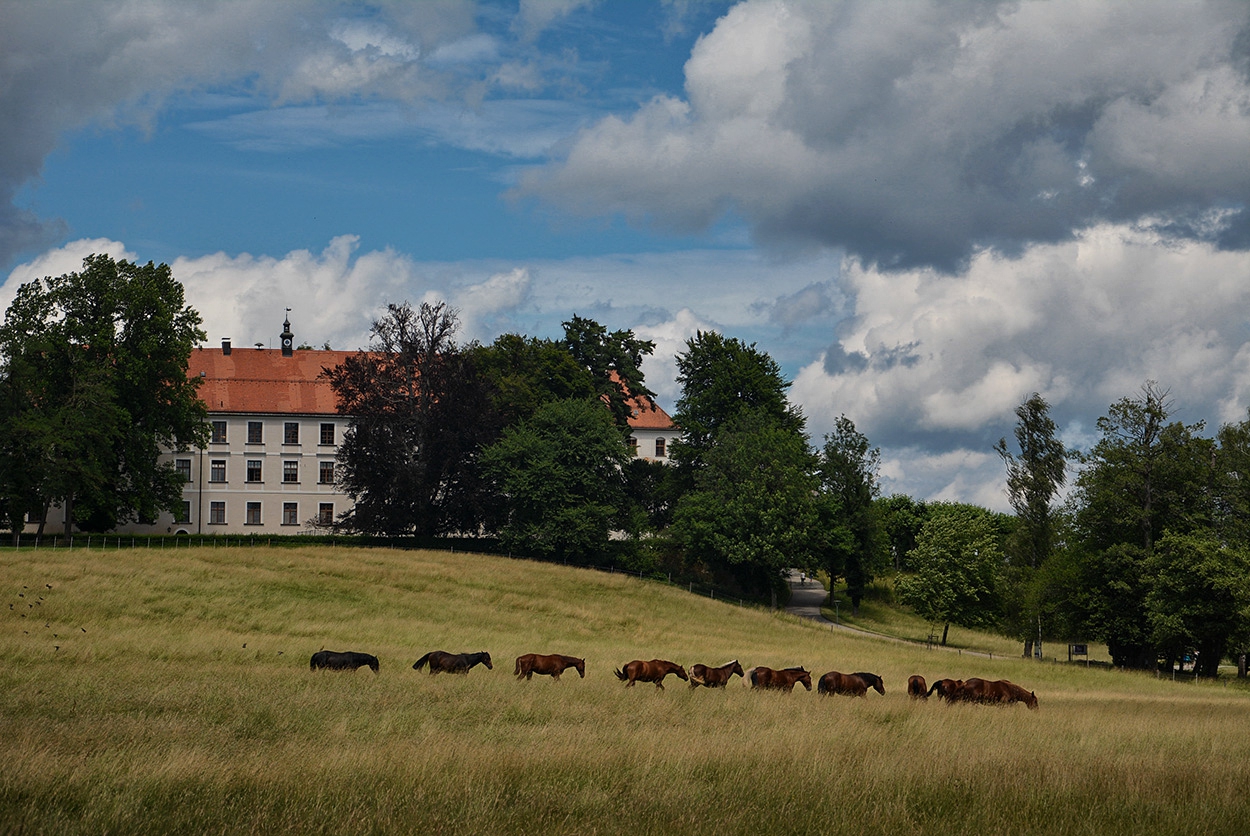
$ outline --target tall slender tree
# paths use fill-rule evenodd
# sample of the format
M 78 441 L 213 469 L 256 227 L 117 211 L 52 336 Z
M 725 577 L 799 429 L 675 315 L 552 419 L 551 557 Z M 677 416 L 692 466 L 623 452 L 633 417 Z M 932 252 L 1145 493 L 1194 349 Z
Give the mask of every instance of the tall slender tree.
M 1019 452 L 1018 456 L 1009 449 L 1006 439 L 1000 439 L 995 448 L 1006 465 L 1007 475 L 1006 493 L 1017 518 L 1017 525 L 1007 548 L 1013 588 L 1006 595 L 1018 603 L 1011 608 L 1016 616 L 1008 626 L 1024 640 L 1024 656 L 1033 656 L 1033 637 L 1040 632 L 1040 607 L 1032 581 L 1036 572 L 1049 557 L 1053 548 L 1054 528 L 1053 499 L 1066 482 L 1067 452 L 1057 433 L 1057 427 L 1049 414 L 1049 405 L 1041 395 L 1035 392 L 1016 408 L 1017 422 L 1014 433 Z
M 888 544 L 875 500 L 879 493 L 877 478 L 881 454 L 846 416 L 842 414 L 835 422 L 835 429 L 826 435 L 819 459 L 822 490 L 832 498 L 837 509 L 835 525 L 844 530 L 845 536 L 833 539 L 827 556 L 826 567 L 832 578 L 840 576 L 845 579 L 853 613 L 857 613 L 867 585 L 889 565 Z

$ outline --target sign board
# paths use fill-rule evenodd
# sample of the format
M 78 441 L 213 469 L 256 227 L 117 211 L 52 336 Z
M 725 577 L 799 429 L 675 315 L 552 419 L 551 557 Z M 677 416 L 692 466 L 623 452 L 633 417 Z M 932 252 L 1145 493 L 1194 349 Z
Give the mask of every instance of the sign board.
M 1070 655 L 1087 655 L 1087 644 L 1074 644 L 1070 645 Z

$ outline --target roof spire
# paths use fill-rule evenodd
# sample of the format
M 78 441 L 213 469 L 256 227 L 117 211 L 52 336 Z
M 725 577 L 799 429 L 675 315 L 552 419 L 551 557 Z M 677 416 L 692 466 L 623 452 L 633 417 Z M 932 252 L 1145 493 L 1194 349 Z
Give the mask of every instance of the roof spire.
M 293 336 L 290 325 L 289 314 L 292 308 L 287 307 L 286 310 L 287 314 L 283 324 L 284 329 L 281 335 L 282 356 L 289 357 L 293 356 Z

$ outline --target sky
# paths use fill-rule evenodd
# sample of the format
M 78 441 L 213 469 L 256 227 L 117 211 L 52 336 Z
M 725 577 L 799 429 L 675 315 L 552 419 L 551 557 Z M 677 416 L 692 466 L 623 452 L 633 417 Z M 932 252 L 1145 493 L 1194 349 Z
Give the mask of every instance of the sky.
M 275 346 L 287 307 L 297 341 L 343 349 L 368 347 L 370 325 L 389 302 L 445 301 L 460 312 L 462 341 L 490 342 L 505 332 L 557 339 L 574 313 L 656 342 L 643 370 L 661 405 L 672 411 L 679 396 L 675 358 L 701 329 L 751 342 L 779 362 L 816 445 L 843 414 L 881 450 L 881 490 L 1007 509 L 998 439 L 1012 436 L 1016 408 L 1034 391 L 1045 397 L 1067 445 L 1086 450 L 1097 440 L 1096 419 L 1151 380 L 1170 392 L 1175 419 L 1215 429 L 1250 415 L 1250 10 L 1245 0 L 968 0 L 761 0 L 328 2 L 324 0 L 0 0 L 0 304 L 7 308 L 21 282 L 77 270 L 90 252 L 171 265 L 212 344 Z

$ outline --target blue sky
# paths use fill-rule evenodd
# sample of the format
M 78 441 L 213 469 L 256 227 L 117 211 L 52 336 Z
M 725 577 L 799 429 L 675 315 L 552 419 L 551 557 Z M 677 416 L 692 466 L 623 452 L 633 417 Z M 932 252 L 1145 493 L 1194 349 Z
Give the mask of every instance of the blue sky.
M 1246 418 L 1250 395 L 1250 5 L 1238 0 L 1088 0 L 964 3 L 909 0 L 602 1 L 361 3 L 185 0 L 0 3 L 0 273 L 4 306 L 23 280 L 75 270 L 89 252 L 171 263 L 214 344 L 227 335 L 238 345 L 273 344 L 288 306 L 298 338 L 343 349 L 366 345 L 369 322 L 387 302 L 445 300 L 461 310 L 464 338 L 488 341 L 507 331 L 553 337 L 574 312 L 656 341 L 647 379 L 669 409 L 677 397 L 673 357 L 699 328 L 754 341 L 782 364 L 816 441 L 843 412 L 883 450 L 883 489 L 1004 507 L 1002 466 L 991 445 L 1012 432 L 1014 408 L 1035 390 L 1047 398 L 1069 444 L 1089 446 L 1096 418 L 1150 379 L 1171 390 L 1179 419 L 1217 425 Z

